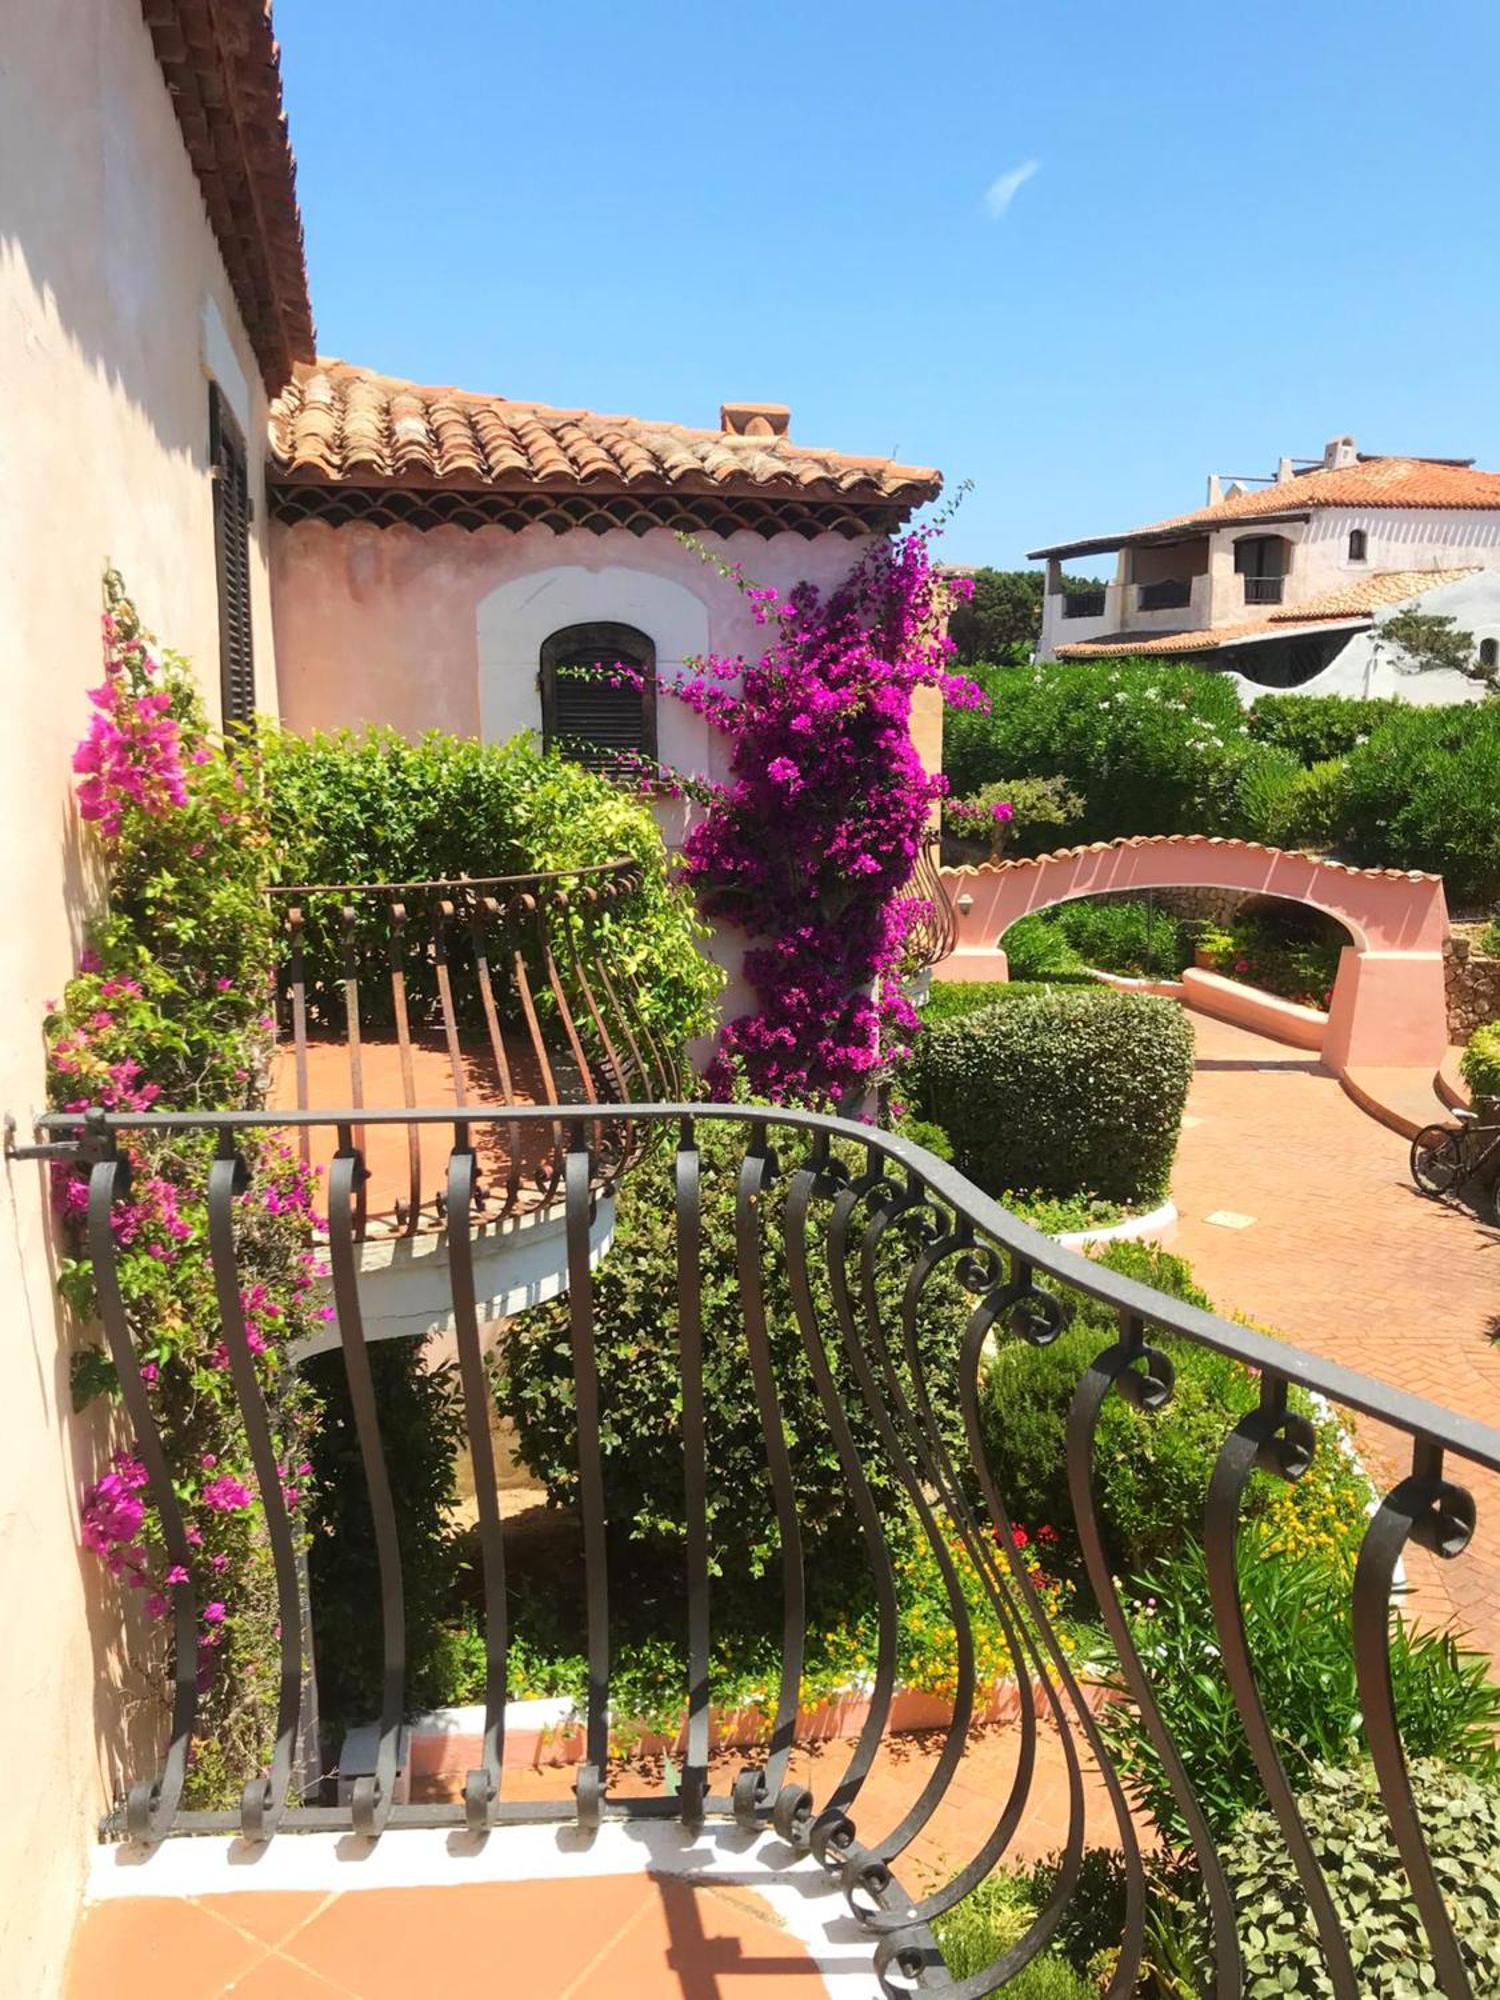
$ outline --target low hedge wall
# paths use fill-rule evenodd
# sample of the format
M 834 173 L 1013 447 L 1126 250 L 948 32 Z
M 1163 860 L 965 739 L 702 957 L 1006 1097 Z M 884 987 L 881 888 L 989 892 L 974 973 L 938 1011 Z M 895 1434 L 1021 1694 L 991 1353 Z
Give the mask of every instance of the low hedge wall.
M 915 1111 L 948 1131 L 958 1167 L 990 1193 L 1019 1189 L 1058 1196 L 1087 1191 L 1134 1207 L 1165 1199 L 1193 1062 L 1192 1030 L 1175 1002 L 1091 986 L 1073 989 L 1042 988 L 929 1028 L 917 1044 L 910 1079 Z

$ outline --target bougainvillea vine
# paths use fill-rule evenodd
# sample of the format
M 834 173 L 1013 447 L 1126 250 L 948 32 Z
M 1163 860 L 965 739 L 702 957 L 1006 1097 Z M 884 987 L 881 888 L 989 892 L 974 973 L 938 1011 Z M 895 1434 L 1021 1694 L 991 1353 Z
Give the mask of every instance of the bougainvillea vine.
M 825 1103 L 852 1100 L 915 1028 L 916 1016 L 899 983 L 905 941 L 924 906 L 908 889 L 934 802 L 946 793 L 946 779 L 925 771 L 911 739 L 912 699 L 921 688 L 936 688 L 950 705 L 983 708 L 987 699 L 973 683 L 951 671 L 946 609 L 968 586 L 938 572 L 931 558 L 932 528 L 868 549 L 844 582 L 826 593 L 804 584 L 784 597 L 726 568 L 770 642 L 757 660 L 707 655 L 666 691 L 722 732 L 730 745 L 728 783 L 690 787 L 705 809 L 684 845 L 684 866 L 705 914 L 747 934 L 744 972 L 757 1006 L 726 1024 L 708 1079 L 716 1094 L 728 1094 L 739 1078 L 759 1097 Z
M 271 845 L 252 762 L 244 750 L 232 759 L 211 733 L 185 662 L 154 647 L 115 577 L 106 580 L 103 683 L 90 694 L 94 714 L 75 758 L 79 815 L 90 826 L 107 888 L 78 970 L 47 1022 L 50 1102 L 60 1109 L 241 1108 L 261 1102 L 275 1025 L 268 1011 L 275 944 L 265 890 Z M 274 1570 L 217 1312 L 204 1201 L 210 1142 L 158 1132 L 132 1134 L 121 1144 L 132 1170 L 128 1191 L 112 1212 L 120 1285 L 139 1370 L 158 1417 L 193 1565 L 169 1561 L 143 1463 L 133 1447 L 119 1447 L 82 1496 L 80 1536 L 140 1612 L 130 1623 L 153 1671 L 162 1672 L 173 1593 L 191 1591 L 198 1633 L 199 1724 L 190 1787 L 197 1802 L 227 1804 L 264 1760 L 275 1724 L 276 1667 Z M 318 1324 L 312 1177 L 275 1137 L 248 1139 L 249 1185 L 235 1205 L 246 1332 L 279 1447 L 283 1494 L 296 1519 L 307 1488 L 307 1399 L 285 1354 Z M 82 1250 L 89 1184 L 82 1170 L 56 1165 L 52 1190 L 66 1245 L 61 1288 L 82 1324 L 94 1316 L 93 1272 Z M 92 1338 L 73 1357 L 75 1403 L 118 1394 L 113 1365 Z

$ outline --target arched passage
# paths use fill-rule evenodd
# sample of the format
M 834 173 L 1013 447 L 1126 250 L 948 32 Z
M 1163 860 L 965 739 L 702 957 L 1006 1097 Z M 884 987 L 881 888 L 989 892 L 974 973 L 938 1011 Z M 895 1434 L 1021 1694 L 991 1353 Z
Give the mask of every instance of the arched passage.
M 1087 896 L 1206 886 L 1270 896 L 1320 909 L 1343 925 L 1353 942 L 1342 954 L 1320 1050 L 1326 1062 L 1342 1074 L 1355 1067 L 1438 1067 L 1447 1046 L 1443 949 L 1449 926 L 1441 877 L 1420 872 L 1356 868 L 1251 842 L 1186 835 L 1137 837 L 1064 850 L 1036 858 L 941 871 L 957 917 L 957 945 L 936 976 L 952 980 L 1005 979 L 1007 962 L 998 942 L 1012 923 L 1028 913 Z

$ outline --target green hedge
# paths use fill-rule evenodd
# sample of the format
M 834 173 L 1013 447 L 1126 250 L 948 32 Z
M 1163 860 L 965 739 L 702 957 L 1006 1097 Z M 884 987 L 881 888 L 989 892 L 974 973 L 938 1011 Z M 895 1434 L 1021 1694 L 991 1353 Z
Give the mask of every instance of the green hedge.
M 1156 662 L 1111 660 L 985 669 L 979 676 L 991 701 L 990 714 L 973 718 L 960 740 L 945 748 L 945 767 L 954 792 L 965 796 L 1000 778 L 1063 776 L 1085 799 L 1084 818 L 1068 838 L 1079 840 L 1192 830 L 1232 832 L 1236 775 L 1249 744 L 1240 702 L 1228 678 L 1197 668 Z
M 543 756 L 526 737 L 492 745 L 433 732 L 411 742 L 388 730 L 301 737 L 268 728 L 260 742 L 274 844 L 274 879 L 281 883 L 391 882 L 463 875 L 482 876 L 564 870 L 631 856 L 643 865 L 644 888 L 600 918 L 597 929 L 616 966 L 638 976 L 643 1015 L 666 1045 L 677 1046 L 706 1029 L 721 976 L 697 949 L 704 932 L 688 893 L 670 882 L 662 837 L 648 806 L 601 776 L 555 756 Z M 308 906 L 308 981 L 337 1024 L 340 970 L 335 898 Z M 362 981 L 361 1001 L 377 1028 L 388 991 L 383 932 L 371 921 L 362 934 L 372 976 Z M 424 968 L 414 957 L 407 974 L 417 1000 L 433 997 L 423 986 Z
M 1432 870 L 1443 875 L 1450 901 L 1491 900 L 1500 895 L 1500 700 L 1426 708 L 1404 707 L 1349 756 L 1345 767 L 1344 834 L 1349 858 L 1363 864 Z
M 1260 696 L 1246 714 L 1249 733 L 1258 741 L 1286 749 L 1304 766 L 1346 756 L 1405 706 L 1395 697 L 1364 699 L 1332 695 L 1285 694 Z
M 955 1021 L 935 1024 L 919 1040 L 910 1071 L 916 1110 L 948 1131 L 960 1169 L 993 1194 L 1010 1188 L 1066 1196 L 1085 1190 L 1130 1205 L 1148 1206 L 1166 1194 L 1193 1062 L 1193 1036 L 1180 1008 L 1168 1000 L 1092 986 L 1035 991 Z

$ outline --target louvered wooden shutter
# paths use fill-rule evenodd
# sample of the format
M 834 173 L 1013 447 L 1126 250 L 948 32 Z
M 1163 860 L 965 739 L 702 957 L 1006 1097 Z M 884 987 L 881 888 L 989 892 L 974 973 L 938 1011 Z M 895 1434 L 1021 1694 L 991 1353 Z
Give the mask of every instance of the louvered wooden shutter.
M 216 384 L 210 387 L 210 449 L 214 490 L 215 555 L 219 613 L 222 720 L 225 729 L 251 721 L 256 707 L 250 591 L 250 501 L 248 467 L 243 437 Z
M 653 642 L 637 629 L 606 622 L 569 627 L 551 636 L 542 647 L 541 678 L 545 746 L 589 768 L 606 771 L 619 766 L 628 752 L 654 761 L 657 754 L 655 707 L 655 658 Z M 632 667 L 641 678 L 642 687 L 610 685 L 609 670 L 619 662 Z

